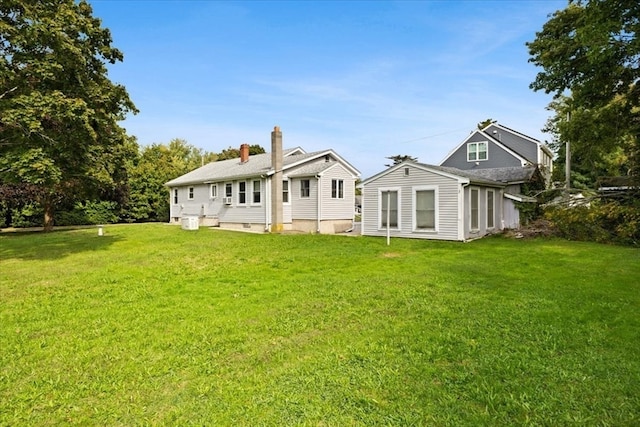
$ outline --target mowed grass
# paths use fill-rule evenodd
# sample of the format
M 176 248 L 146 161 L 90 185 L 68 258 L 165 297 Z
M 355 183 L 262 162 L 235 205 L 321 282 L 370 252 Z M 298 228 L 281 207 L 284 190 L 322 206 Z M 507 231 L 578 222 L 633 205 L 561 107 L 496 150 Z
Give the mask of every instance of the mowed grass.
M 413 425 L 640 425 L 640 253 L 639 249 L 555 240 L 511 240 L 497 236 L 465 244 L 394 239 L 389 247 L 379 238 L 308 235 L 257 235 L 214 230 L 182 231 L 178 226 L 152 225 L 108 226 L 101 238 L 94 229 L 24 234 L 0 234 L 0 425 L 314 425 L 330 426 Z

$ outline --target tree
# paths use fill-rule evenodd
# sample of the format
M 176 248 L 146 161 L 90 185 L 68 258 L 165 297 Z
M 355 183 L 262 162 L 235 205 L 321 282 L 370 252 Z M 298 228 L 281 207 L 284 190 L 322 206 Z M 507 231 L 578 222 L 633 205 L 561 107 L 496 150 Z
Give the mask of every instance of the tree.
M 44 230 L 52 229 L 56 205 L 66 196 L 94 193 L 108 183 L 118 186 L 122 184 L 123 156 L 126 156 L 128 140 L 124 131 L 117 123 L 129 112 L 137 112 L 124 87 L 108 80 L 106 64 L 124 60 L 122 53 L 111 45 L 112 39 L 108 29 L 101 27 L 100 20 L 92 16 L 92 7 L 84 0 L 3 0 L 0 9 L 0 185 L 19 184 L 39 187 L 39 201 L 44 209 Z
M 555 12 L 536 35 L 535 40 L 527 44 L 531 57 L 529 61 L 542 68 L 531 85 L 532 89 L 554 94 L 555 102 L 549 107 L 557 113 L 548 126 L 555 132 L 560 142 L 570 141 L 572 149 L 587 155 L 587 168 L 602 160 L 605 155 L 622 150 L 622 154 L 628 159 L 627 173 L 637 178 L 640 174 L 640 88 L 637 84 L 640 78 L 640 44 L 637 37 L 640 26 L 640 3 L 636 0 L 572 0 L 566 9 Z
M 130 199 L 127 210 L 128 214 L 127 220 L 134 221 L 168 221 L 169 215 L 168 191 L 164 184 L 172 179 L 191 171 L 206 163 L 214 161 L 218 158 L 215 153 L 208 153 L 189 144 L 183 139 L 173 139 L 167 144 L 154 144 L 142 148 L 139 157 L 130 170 Z
M 386 157 L 386 159 L 392 160 L 394 164 L 387 164 L 384 166 L 388 167 L 396 165 L 401 163 L 405 161 L 416 162 L 418 161 L 418 159 L 413 157 L 414 156 L 406 155 L 396 155 L 392 156 Z
M 237 148 L 228 147 L 221 152 L 218 156 L 217 160 L 219 161 L 231 159 L 240 157 L 240 150 Z M 264 148 L 257 144 L 252 144 L 254 145 L 249 145 L 249 155 L 261 154 L 266 152 Z
M 493 119 L 489 118 L 479 123 L 478 122 L 477 126 L 479 130 L 481 130 L 492 124 L 496 123 L 497 121 Z

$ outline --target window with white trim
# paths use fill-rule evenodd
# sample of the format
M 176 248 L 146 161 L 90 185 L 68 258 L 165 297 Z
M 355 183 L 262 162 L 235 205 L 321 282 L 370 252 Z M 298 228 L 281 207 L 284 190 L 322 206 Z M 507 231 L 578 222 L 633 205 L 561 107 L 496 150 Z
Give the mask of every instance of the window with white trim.
M 414 190 L 413 200 L 414 210 L 414 231 L 437 231 L 437 194 L 436 187 L 430 186 L 425 186 L 423 187 L 415 187 Z
M 193 200 L 194 198 L 194 187 L 189 187 L 188 190 L 188 198 L 189 200 Z
M 395 189 L 380 189 L 379 195 L 380 199 L 380 228 L 387 228 L 387 223 L 390 228 L 399 228 L 399 191 Z
M 495 227 L 495 191 L 493 190 L 487 189 L 486 193 L 487 221 L 487 228 L 490 229 Z
M 210 198 L 212 199 L 216 199 L 217 197 L 217 184 L 211 184 L 210 187 Z
M 255 204 L 260 204 L 261 202 L 261 181 L 259 180 L 255 180 L 253 181 L 252 190 L 252 203 Z
M 238 182 L 238 204 L 246 204 L 247 185 L 246 181 L 242 181 Z
M 173 192 L 173 202 L 174 204 L 178 204 L 178 189 L 174 189 Z
M 289 181 L 287 180 L 283 180 L 282 185 L 282 191 L 283 203 L 289 203 Z
M 473 187 L 470 191 L 470 226 L 471 230 L 479 230 L 479 189 Z
M 310 180 L 308 179 L 302 179 L 300 182 L 300 197 L 303 198 L 309 198 L 310 196 Z
M 332 188 L 331 197 L 335 199 L 340 199 L 344 198 L 344 181 L 341 179 L 332 179 Z
M 225 197 L 232 197 L 232 190 L 233 188 L 232 183 L 226 183 L 225 186 Z
M 488 159 L 488 144 L 486 140 L 481 142 L 472 142 L 467 144 L 467 153 L 468 161 L 482 161 Z

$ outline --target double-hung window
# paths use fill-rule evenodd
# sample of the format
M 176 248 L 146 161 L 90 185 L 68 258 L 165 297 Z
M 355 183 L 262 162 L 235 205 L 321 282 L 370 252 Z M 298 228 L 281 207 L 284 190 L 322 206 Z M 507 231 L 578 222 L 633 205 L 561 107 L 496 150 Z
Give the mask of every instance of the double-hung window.
M 232 183 L 226 183 L 225 186 L 225 197 L 232 197 L 232 190 L 233 188 Z
M 300 182 L 300 197 L 303 198 L 309 198 L 310 196 L 310 180 L 308 179 L 302 179 Z
M 470 191 L 470 226 L 471 230 L 479 230 L 479 189 L 473 187 Z
M 178 204 L 178 189 L 174 189 L 173 192 L 173 202 L 174 204 Z
M 211 184 L 210 187 L 210 198 L 213 199 L 217 198 L 217 184 Z
M 413 202 L 414 206 L 414 231 L 437 231 L 437 188 L 429 185 L 424 187 L 414 187 L 414 198 Z
M 289 181 L 287 180 L 283 180 L 282 185 L 282 193 L 283 203 L 289 203 Z
M 332 179 L 332 190 L 331 197 L 335 199 L 340 199 L 344 198 L 344 181 L 341 179 Z
M 495 191 L 487 189 L 486 194 L 486 199 L 487 213 L 487 228 L 490 229 L 495 227 Z
M 380 204 L 379 202 L 380 210 L 380 228 L 399 228 L 399 191 L 396 189 L 380 189 L 379 195 Z
M 259 180 L 254 180 L 253 182 L 253 186 L 252 203 L 255 204 L 260 204 L 261 202 L 261 181 Z
M 239 182 L 238 183 L 238 204 L 246 204 L 246 196 L 247 188 L 246 190 L 247 185 L 246 181 L 241 181 Z
M 481 142 L 472 142 L 467 144 L 467 153 L 468 161 L 472 162 L 473 161 L 480 161 L 488 159 L 488 148 L 487 141 L 483 141 Z
M 194 187 L 189 187 L 188 190 L 188 198 L 189 200 L 193 200 L 194 198 Z

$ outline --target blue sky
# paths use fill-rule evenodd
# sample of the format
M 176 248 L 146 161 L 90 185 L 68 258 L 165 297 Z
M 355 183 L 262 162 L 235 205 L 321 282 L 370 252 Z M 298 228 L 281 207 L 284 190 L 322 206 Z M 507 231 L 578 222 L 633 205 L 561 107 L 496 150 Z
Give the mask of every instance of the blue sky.
M 308 152 L 332 148 L 354 165 L 366 178 L 384 169 L 388 155 L 405 154 L 417 157 L 420 162 L 437 164 L 483 120 L 489 118 L 543 141 L 550 137 L 540 132 L 550 114 L 545 109 L 552 97 L 528 89 L 538 70 L 530 63 L 525 43 L 533 39 L 551 13 L 566 6 L 566 0 L 434 1 L 278 1 L 225 2 L 217 1 L 89 0 L 104 26 L 111 30 L 115 46 L 124 52 L 125 60 L 109 68 L 110 79 L 125 86 L 140 112 L 121 123 L 143 145 L 180 138 L 197 147 L 216 152 L 245 143 L 258 144 L 270 151 L 270 132 L 276 124 L 282 129 L 285 148 L 300 146 Z

